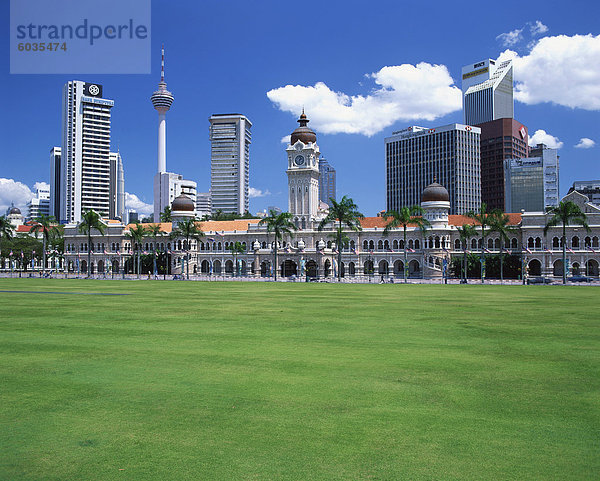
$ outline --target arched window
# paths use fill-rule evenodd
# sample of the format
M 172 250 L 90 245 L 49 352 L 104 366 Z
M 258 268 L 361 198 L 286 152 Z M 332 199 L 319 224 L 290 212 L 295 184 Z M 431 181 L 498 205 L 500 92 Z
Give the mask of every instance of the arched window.
M 529 237 L 528 240 L 528 248 L 533 248 L 534 246 L 534 241 L 533 237 Z
M 488 244 L 487 248 L 489 249 L 493 249 L 494 245 L 494 240 L 490 238 L 488 238 L 488 242 L 487 244 Z
M 536 237 L 535 242 L 535 247 L 536 249 L 540 249 L 541 247 L 541 239 L 540 237 Z
M 572 239 L 571 246 L 575 248 L 579 248 L 579 238 L 578 236 L 574 236 Z
M 552 244 L 553 248 L 559 248 L 559 238 L 555 236 L 553 239 Z
M 217 246 L 218 250 L 221 251 L 222 249 L 222 245 L 220 241 Z
M 596 236 L 595 235 L 592 239 L 592 247 L 598 247 L 598 237 Z
M 587 236 L 588 237 L 585 237 L 584 243 L 585 247 L 590 247 L 591 245 L 591 237 Z
M 460 239 L 456 239 L 454 243 L 454 249 L 456 250 L 460 250 L 461 248 L 461 246 Z
M 375 241 L 371 240 L 369 242 L 369 248 L 370 250 L 374 250 L 375 246 L 374 242 Z
M 397 249 L 399 248 L 398 245 L 398 241 L 399 240 L 395 239 L 392 244 L 393 248 L 393 249 Z
M 378 250 L 383 250 L 383 242 L 384 241 L 380 240 L 378 242 Z
M 415 249 L 419 249 L 420 247 L 420 242 L 417 238 L 415 241 Z
M 266 249 L 267 247 L 266 243 L 264 240 L 261 245 L 261 246 L 262 249 Z
M 247 246 L 246 242 L 242 242 L 242 246 L 244 250 L 245 252 L 247 247 Z
M 435 239 L 435 248 L 439 249 L 440 247 L 440 240 L 439 236 L 436 236 Z
M 350 249 L 355 249 L 355 242 L 356 241 L 352 240 L 350 242 Z
M 411 249 L 414 247 L 413 240 L 411 239 L 409 239 L 408 244 L 408 248 Z
M 472 239 L 471 242 L 471 249 L 476 249 L 477 247 L 477 241 L 476 239 Z
M 399 242 L 399 247 L 400 249 L 404 249 L 404 241 L 402 238 Z
M 327 241 L 327 248 L 330 249 L 332 245 L 331 241 Z M 285 248 L 285 244 L 284 242 L 284 246 Z
M 390 241 L 386 240 L 384 242 L 384 249 L 389 250 L 390 248 L 389 242 Z
M 481 249 L 482 247 L 482 239 L 478 239 L 477 245 L 478 243 L 478 248 Z
M 368 242 L 369 241 L 365 240 L 363 242 L 363 250 L 366 250 L 364 251 L 368 250 Z

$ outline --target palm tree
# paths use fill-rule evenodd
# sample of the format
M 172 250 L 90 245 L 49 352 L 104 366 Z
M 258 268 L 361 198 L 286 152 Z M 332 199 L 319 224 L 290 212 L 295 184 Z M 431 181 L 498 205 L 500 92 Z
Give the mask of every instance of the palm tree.
M 160 224 L 151 224 L 146 227 L 146 232 L 148 236 L 153 238 L 154 243 L 153 256 L 153 274 L 157 273 L 156 259 L 157 257 L 157 238 L 165 234 L 161 229 Z M 167 206 L 165 210 L 169 207 Z M 161 216 L 162 218 L 162 213 Z
M 268 216 L 260 220 L 258 225 L 266 225 L 267 229 L 267 233 L 273 232 L 275 237 L 273 253 L 274 251 L 274 280 L 277 281 L 277 272 L 278 266 L 277 261 L 278 241 L 282 239 L 283 235 L 286 234 L 292 237 L 294 233 L 292 232 L 298 229 L 292 221 L 292 214 L 285 212 L 279 214 L 275 211 L 271 210 Z
M 465 224 L 457 229 L 459 237 L 463 250 L 463 268 L 462 270 L 464 283 L 467 283 L 467 254 L 468 240 L 471 238 L 476 236 L 477 234 L 475 226 L 469 224 Z
M 12 225 L 6 216 L 0 216 L 0 238 L 11 239 L 13 236 L 13 231 L 14 229 Z
M 486 259 L 485 254 L 485 240 L 487 235 L 485 230 L 489 223 L 490 218 L 493 214 L 493 212 L 488 211 L 485 203 L 482 203 L 479 211 L 469 211 L 466 216 L 476 221 L 480 225 L 481 229 L 481 257 L 480 261 L 481 271 L 481 282 L 484 283 L 485 277 L 485 263 Z
M 194 219 L 188 219 L 178 223 L 176 229 L 172 231 L 171 236 L 173 238 L 180 237 L 186 239 L 184 245 L 186 252 L 186 270 L 187 278 L 189 281 L 189 252 L 191 244 L 191 240 L 200 240 L 204 235 L 204 234 Z
M 562 201 L 556 206 L 552 207 L 547 210 L 547 214 L 553 215 L 546 223 L 544 230 L 545 235 L 549 229 L 558 225 L 562 225 L 562 251 L 563 273 L 563 284 L 566 284 L 566 226 L 572 224 L 582 225 L 588 233 L 590 230 L 587 220 L 586 214 L 582 211 L 578 205 L 571 201 Z
M 64 226 L 60 225 L 56 225 L 51 231 L 49 241 L 50 257 L 54 259 L 63 259 L 64 249 Z M 59 264 L 55 263 L 56 268 L 58 273 Z
M 509 234 L 515 231 L 509 224 L 510 222 L 509 216 L 499 211 L 494 211 L 491 215 L 489 219 L 490 232 L 495 232 L 499 234 L 501 246 L 500 255 L 500 269 L 501 283 L 503 283 L 504 246 L 509 240 Z
M 396 228 L 403 227 L 404 262 L 403 277 L 405 284 L 407 281 L 407 273 L 408 269 L 407 262 L 407 244 L 406 237 L 408 224 L 413 224 L 420 228 L 423 234 L 431 224 L 427 219 L 423 218 L 423 208 L 417 205 L 414 205 L 410 207 L 402 207 L 399 211 L 393 210 L 387 211 L 383 216 L 386 221 L 388 221 L 385 228 L 384 227 L 383 235 L 388 235 L 391 230 Z
M 42 270 L 45 274 L 46 264 L 46 248 L 51 236 L 51 232 L 54 228 L 56 221 L 53 216 L 47 216 L 43 214 L 38 217 L 34 219 L 30 229 L 30 234 L 36 234 L 36 238 L 38 232 L 42 232 L 42 241 L 43 245 L 42 247 L 43 251 L 42 260 L 43 263 Z
M 145 237 L 147 237 L 148 233 L 145 226 L 138 222 L 136 222 L 134 228 L 130 228 L 129 232 L 125 232 L 125 236 L 131 240 L 134 246 L 134 250 L 137 255 L 137 275 L 140 279 L 140 253 L 142 246 L 143 241 Z
M 358 211 L 358 208 L 351 198 L 345 196 L 337 203 L 334 198 L 329 198 L 330 202 L 329 213 L 320 223 L 318 227 L 319 232 L 323 230 L 328 223 L 338 223 L 335 226 L 335 235 L 338 253 L 338 281 L 341 280 L 342 265 L 341 261 L 342 257 L 342 250 L 344 238 L 344 226 L 357 232 L 362 229 L 360 221 L 364 218 L 363 214 Z
M 237 275 L 237 260 L 236 256 L 245 252 L 245 249 L 242 243 L 238 241 L 232 243 L 228 246 L 228 250 L 231 250 L 232 254 L 234 258 L 234 264 L 235 272 Z
M 105 225 L 102 221 L 101 217 L 98 213 L 93 210 L 87 210 L 82 216 L 82 220 L 78 227 L 79 232 L 86 234 L 88 239 L 88 252 L 87 273 L 88 279 L 90 276 L 90 271 L 92 244 L 92 239 L 91 235 L 92 229 L 96 229 L 100 234 L 100 235 L 104 235 Z
M 168 204 L 160 215 L 160 222 L 172 222 L 172 217 L 171 208 Z

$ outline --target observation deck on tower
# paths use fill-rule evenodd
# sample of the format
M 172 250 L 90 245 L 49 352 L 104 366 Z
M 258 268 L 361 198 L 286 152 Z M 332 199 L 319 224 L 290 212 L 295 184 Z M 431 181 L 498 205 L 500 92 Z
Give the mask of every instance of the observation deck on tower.
M 167 85 L 164 79 L 164 47 L 162 48 L 161 69 L 161 79 L 159 83 L 158 90 L 153 93 L 151 97 L 151 100 L 155 109 L 162 114 L 166 113 L 169 110 L 174 99 L 174 97 L 171 92 L 167 90 Z

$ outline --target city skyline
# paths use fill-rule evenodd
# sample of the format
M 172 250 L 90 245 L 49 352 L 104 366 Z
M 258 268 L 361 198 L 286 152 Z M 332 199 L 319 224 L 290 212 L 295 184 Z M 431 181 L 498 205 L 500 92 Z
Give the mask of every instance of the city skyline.
M 198 38 L 190 39 L 183 30 L 196 6 L 186 4 L 167 10 L 164 1 L 153 4 L 153 67 L 151 75 L 83 75 L 21 76 L 3 73 L 3 83 L 15 93 L 8 101 L 14 117 L 4 130 L 8 132 L 7 155 L 13 160 L 1 172 L 0 201 L 4 207 L 24 194 L 12 180 L 26 184 L 32 192 L 35 182 L 50 183 L 49 150 L 60 143 L 60 90 L 65 81 L 72 78 L 103 84 L 106 97 L 115 100 L 111 151 L 119 150 L 123 154 L 128 207 L 147 213 L 153 202 L 152 185 L 156 155 L 156 113 L 147 100 L 156 87 L 160 69 L 157 53 L 164 42 L 169 56 L 169 85 L 178 95 L 169 114 L 168 170 L 197 182 L 199 193 L 210 190 L 210 142 L 207 130 L 210 115 L 223 112 L 241 112 L 253 120 L 253 140 L 250 158 L 250 212 L 262 211 L 269 205 L 287 206 L 285 138 L 292 129 L 303 104 L 319 139 L 319 145 L 337 171 L 337 196 L 350 195 L 368 216 L 385 208 L 385 149 L 383 139 L 397 130 L 416 124 L 431 127 L 462 121 L 460 97 L 461 68 L 471 62 L 498 57 L 509 49 L 518 53 L 515 63 L 515 118 L 527 126 L 533 143 L 543 141 L 550 146 L 561 145 L 561 197 L 575 181 L 598 177 L 596 167 L 600 95 L 596 88 L 582 88 L 583 76 L 574 73 L 599 56 L 597 27 L 561 5 L 542 15 L 538 4 L 521 6 L 520 20 L 500 14 L 483 26 L 473 25 L 440 3 L 432 26 L 419 32 L 424 20 L 415 6 L 403 7 L 403 14 L 414 16 L 415 27 L 406 32 L 384 33 L 390 22 L 380 10 L 369 12 L 360 41 L 339 33 L 359 21 L 345 13 L 340 16 L 334 5 L 314 6 L 323 29 L 320 38 L 297 38 L 297 31 L 282 24 L 291 13 L 286 7 L 265 3 L 256 13 L 240 3 L 240 12 L 231 21 L 240 28 L 260 14 L 273 27 L 270 33 L 251 28 L 249 34 L 260 55 L 237 51 L 238 45 L 230 40 L 221 41 L 215 51 L 202 47 L 202 41 L 215 35 L 215 27 L 203 21 Z M 292 51 L 298 41 L 311 53 L 313 68 L 306 68 L 303 61 L 283 58 L 284 52 Z M 424 85 L 403 110 L 398 105 L 405 99 L 401 86 L 410 86 L 411 75 Z M 552 72 L 538 71 L 542 54 L 538 45 L 554 48 Z M 428 35 L 444 19 L 452 38 L 443 46 L 438 35 Z M 352 62 L 331 63 L 334 53 L 352 49 Z M 535 82 L 535 77 L 547 78 L 560 70 L 562 77 L 545 87 Z M 35 113 L 42 128 L 23 129 L 26 121 Z M 576 54 L 574 61 L 563 56 L 560 45 L 573 47 Z M 423 103 L 423 92 L 436 94 L 434 104 Z M 569 96 L 555 86 L 561 83 L 572 86 Z M 211 14 L 222 15 L 224 6 L 211 5 Z M 281 45 L 273 46 L 270 39 L 281 33 Z M 188 40 L 202 55 L 191 56 Z M 397 48 L 410 39 L 411 49 Z M 370 168 L 361 169 L 366 158 Z

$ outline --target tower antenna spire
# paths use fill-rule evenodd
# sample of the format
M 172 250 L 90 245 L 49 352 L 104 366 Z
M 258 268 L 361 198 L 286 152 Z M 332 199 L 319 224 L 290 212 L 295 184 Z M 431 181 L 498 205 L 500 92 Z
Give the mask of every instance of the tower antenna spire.
M 164 82 L 164 43 L 161 47 L 161 82 Z

